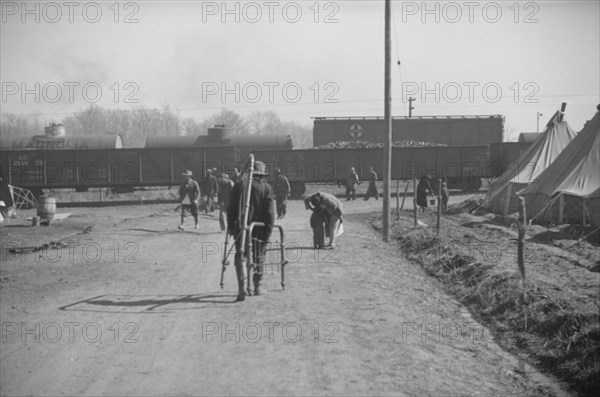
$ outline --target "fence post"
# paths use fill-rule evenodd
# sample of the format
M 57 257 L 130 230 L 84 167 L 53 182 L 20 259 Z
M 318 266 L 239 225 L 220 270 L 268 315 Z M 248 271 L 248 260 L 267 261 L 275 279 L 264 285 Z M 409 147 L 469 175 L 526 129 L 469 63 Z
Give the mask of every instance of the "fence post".
M 400 179 L 397 179 L 396 190 L 396 218 L 398 221 L 400 217 L 399 202 L 399 187 Z
M 438 179 L 437 209 L 437 218 L 436 231 L 436 235 L 439 235 L 440 230 L 441 210 L 441 198 L 442 184 L 442 180 Z
M 518 269 L 522 279 L 522 283 L 524 283 L 526 278 L 525 274 L 524 253 L 524 242 L 527 230 L 526 216 L 525 199 L 524 197 L 519 197 L 520 206 L 519 207 L 519 215 L 518 236 L 517 255 L 518 265 Z
M 414 224 L 415 228 L 418 224 L 417 213 L 417 195 L 416 178 L 413 178 L 413 190 L 414 192 L 413 197 L 414 217 Z

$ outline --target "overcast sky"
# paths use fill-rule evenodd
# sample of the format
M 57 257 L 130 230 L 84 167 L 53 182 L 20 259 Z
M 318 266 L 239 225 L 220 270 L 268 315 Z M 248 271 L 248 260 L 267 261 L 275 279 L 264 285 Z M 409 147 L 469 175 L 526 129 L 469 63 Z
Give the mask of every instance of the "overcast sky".
M 254 110 L 274 110 L 283 118 L 310 125 L 313 116 L 383 116 L 384 67 L 384 1 L 303 1 L 214 2 L 206 1 L 78 2 L 66 3 L 28 2 L 26 10 L 20 2 L 2 2 L 1 51 L 2 113 L 41 114 L 42 119 L 59 121 L 65 116 L 94 102 L 103 107 L 129 109 L 137 105 L 157 107 L 167 104 L 184 116 L 202 119 L 226 107 L 245 115 Z M 393 116 L 408 115 L 407 95 L 416 97 L 414 115 L 505 115 L 508 129 L 517 132 L 535 131 L 537 111 L 542 113 L 540 129 L 562 101 L 567 101 L 567 119 L 576 131 L 593 115 L 600 98 L 600 1 L 555 1 L 513 2 L 393 2 L 392 56 Z

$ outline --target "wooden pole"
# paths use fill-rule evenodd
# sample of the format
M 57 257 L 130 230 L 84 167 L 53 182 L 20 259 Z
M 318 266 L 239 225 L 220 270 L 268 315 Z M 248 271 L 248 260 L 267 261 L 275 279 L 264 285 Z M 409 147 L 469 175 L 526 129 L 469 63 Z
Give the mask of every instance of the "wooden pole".
M 400 217 L 399 202 L 399 187 L 400 179 L 397 179 L 396 188 L 396 218 L 398 221 Z
M 525 274 L 524 251 L 524 242 L 527 230 L 526 216 L 525 201 L 525 197 L 519 197 L 520 206 L 519 209 L 519 217 L 518 238 L 517 255 L 518 265 L 518 269 L 522 279 L 522 283 L 526 282 L 525 281 Z
M 417 193 L 416 182 L 416 178 L 413 178 L 413 186 L 414 194 L 413 198 L 414 210 L 414 224 L 415 228 L 418 224 L 417 209 Z
M 440 230 L 441 210 L 441 198 L 442 184 L 442 180 L 438 178 L 438 185 L 437 206 L 437 218 L 436 231 L 436 235 L 439 235 Z
M 559 225 L 562 224 L 563 224 L 564 216 L 564 197 L 562 193 L 560 193 L 559 200 L 559 217 L 558 221 Z
M 383 171 L 383 214 L 382 221 L 384 242 L 389 240 L 390 196 L 390 183 L 391 167 L 392 145 L 392 129 L 391 106 L 392 97 L 391 94 L 391 48 L 391 0 L 385 0 L 385 18 L 384 39 L 385 43 L 384 68 L 384 123 L 385 133 L 384 148 Z
M 401 210 L 403 210 L 403 205 L 404 207 L 405 200 L 410 183 L 410 181 L 409 179 L 406 183 L 403 197 L 402 202 L 400 209 Z

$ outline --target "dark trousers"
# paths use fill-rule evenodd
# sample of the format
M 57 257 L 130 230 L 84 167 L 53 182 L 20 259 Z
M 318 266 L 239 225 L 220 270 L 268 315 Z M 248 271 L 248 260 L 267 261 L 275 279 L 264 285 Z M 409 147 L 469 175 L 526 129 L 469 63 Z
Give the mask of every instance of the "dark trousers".
M 197 223 L 198 225 L 198 206 L 195 204 L 182 204 L 181 209 L 181 221 L 182 225 L 184 223 L 184 219 L 186 215 L 186 211 L 190 213 L 193 217 L 196 225 Z
M 356 198 L 356 189 L 353 185 L 352 187 L 347 187 L 346 190 L 346 200 L 351 200 L 349 199 L 355 200 Z
M 375 197 L 378 201 L 378 193 L 377 188 L 375 184 L 369 184 L 366 194 L 364 199 L 367 200 L 371 197 Z
M 311 227 L 313 231 L 313 244 L 314 248 L 321 248 L 325 246 L 325 236 L 326 232 L 325 227 L 325 217 L 323 212 L 319 210 L 313 210 L 313 214 L 311 215 L 310 222 Z
M 227 228 L 226 221 L 226 210 L 227 208 L 224 204 L 220 204 L 219 207 L 219 219 L 220 229 L 223 233 Z
M 276 205 L 277 217 L 279 218 L 286 215 L 287 205 L 287 200 L 281 200 L 276 198 Z

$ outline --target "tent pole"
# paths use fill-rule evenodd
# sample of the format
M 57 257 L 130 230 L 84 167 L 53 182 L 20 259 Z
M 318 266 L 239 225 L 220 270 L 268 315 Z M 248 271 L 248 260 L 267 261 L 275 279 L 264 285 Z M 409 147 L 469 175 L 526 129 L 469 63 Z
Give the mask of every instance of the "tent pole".
M 505 200 L 505 206 L 503 210 L 503 215 L 505 215 L 509 214 L 510 210 L 510 203 L 512 196 L 512 183 L 509 183 L 507 187 L 507 190 Z
M 559 197 L 559 224 L 563 224 L 564 216 L 564 197 L 562 193 L 561 193 Z
M 583 198 L 582 209 L 582 224 L 585 228 L 586 224 L 586 200 L 587 199 Z

